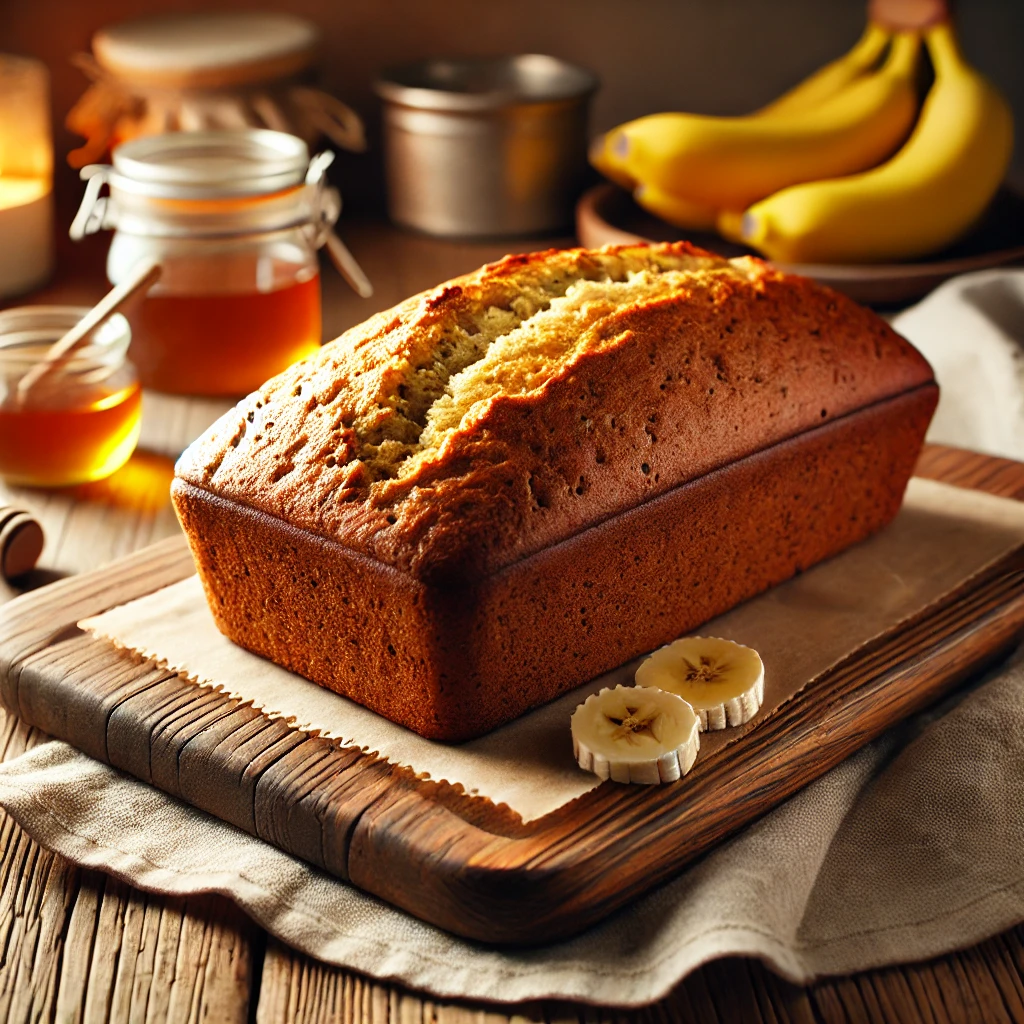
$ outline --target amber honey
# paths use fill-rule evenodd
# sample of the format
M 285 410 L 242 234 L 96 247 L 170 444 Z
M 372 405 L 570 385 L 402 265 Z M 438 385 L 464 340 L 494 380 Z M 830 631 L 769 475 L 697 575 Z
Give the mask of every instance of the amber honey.
M 124 357 L 130 341 L 129 325 L 121 314 L 114 314 L 95 329 L 76 352 L 28 385 L 25 376 L 47 356 L 53 343 L 78 322 L 88 310 L 82 308 L 37 306 L 0 312 L 0 476 L 13 483 L 33 486 L 62 487 L 98 480 L 111 474 L 131 457 L 140 432 L 141 394 L 135 370 Z
M 134 383 L 116 392 L 97 398 L 84 395 L 80 402 L 20 405 L 13 400 L 0 406 L 0 476 L 13 483 L 35 486 L 65 486 L 99 479 L 112 473 L 128 459 L 135 447 L 139 435 L 141 396 L 139 385 Z
M 321 335 L 320 276 L 316 276 L 268 292 L 252 291 L 205 294 L 149 294 L 130 317 L 133 338 L 129 354 L 144 386 L 166 392 L 181 394 L 234 396 L 246 394 L 283 369 L 319 349 Z

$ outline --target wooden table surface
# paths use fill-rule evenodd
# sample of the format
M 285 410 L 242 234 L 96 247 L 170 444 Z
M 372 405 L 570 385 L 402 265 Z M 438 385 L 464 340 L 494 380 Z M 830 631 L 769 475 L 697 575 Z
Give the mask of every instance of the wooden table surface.
M 179 1021 L 338 1022 L 389 1024 L 540 1022 L 660 1021 L 1024 1021 L 1024 925 L 967 950 L 922 964 L 889 968 L 800 987 L 779 979 L 756 961 L 733 959 L 710 964 L 693 974 L 660 1004 L 631 1013 L 549 1002 L 508 1007 L 444 1003 L 316 961 L 280 944 L 219 895 L 178 899 L 148 894 L 73 864 L 40 848 L 0 811 L 0 1021 L 137 1022 Z M 31 509 L 44 525 L 48 540 L 34 583 L 95 567 L 177 531 L 167 494 L 174 456 L 225 407 L 224 403 L 146 395 L 142 449 L 110 480 L 60 493 L 0 487 L 0 502 Z M 327 338 L 412 293 L 508 252 L 568 243 L 568 238 L 517 243 L 444 243 L 409 235 L 376 223 L 347 224 L 346 238 L 378 289 L 372 300 L 359 300 L 327 269 L 324 275 L 324 330 Z M 103 241 L 92 238 L 75 251 L 61 246 L 59 275 L 48 288 L 22 301 L 88 303 L 103 294 Z M 0 711 L 0 757 L 9 760 L 47 738 Z M 983 479 L 962 482 L 1024 499 L 1024 469 L 1005 462 Z M 924 475 L 943 475 L 946 454 L 937 447 L 925 453 L 920 469 Z

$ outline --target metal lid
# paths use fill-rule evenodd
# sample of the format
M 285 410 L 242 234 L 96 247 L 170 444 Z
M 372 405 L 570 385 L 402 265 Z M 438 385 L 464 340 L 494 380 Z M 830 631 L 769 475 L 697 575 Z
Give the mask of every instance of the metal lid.
M 419 109 L 445 111 L 483 111 L 516 105 L 576 100 L 587 96 L 598 88 L 599 80 L 589 71 L 551 56 L 540 54 L 525 54 L 498 58 L 458 59 L 434 59 L 401 66 L 385 72 L 373 85 L 377 94 L 387 101 Z
M 310 227 L 317 246 L 323 243 L 324 232 L 337 221 L 341 200 L 336 190 L 328 186 L 324 175 L 335 154 L 325 150 L 309 161 L 306 143 L 293 136 L 268 130 L 251 129 L 242 131 L 181 133 L 144 137 L 116 148 L 112 165 L 89 165 L 79 172 L 87 187 L 69 232 L 73 240 L 109 227 L 141 237 L 224 237 L 281 230 L 293 227 Z M 100 194 L 109 185 L 109 196 Z
M 319 40 L 319 30 L 307 21 L 285 12 L 208 12 L 147 17 L 110 26 L 95 33 L 92 43 L 96 58 L 107 70 L 136 81 L 170 86 L 224 85 L 292 73 L 309 65 Z
M 305 142 L 295 136 L 264 129 L 248 129 L 233 131 L 171 133 L 145 137 L 122 144 L 114 151 L 111 184 L 115 189 L 156 198 L 190 199 L 266 195 L 301 184 L 306 176 L 310 156 Z

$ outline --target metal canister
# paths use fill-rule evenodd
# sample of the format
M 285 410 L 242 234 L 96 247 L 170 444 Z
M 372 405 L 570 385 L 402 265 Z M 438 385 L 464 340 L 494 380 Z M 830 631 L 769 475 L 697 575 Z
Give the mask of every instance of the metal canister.
M 384 130 L 389 214 L 397 223 L 435 235 L 460 237 L 538 234 L 568 226 L 586 166 L 587 112 L 599 82 L 590 72 L 548 55 L 530 54 L 502 58 L 430 60 L 393 69 L 374 84 L 384 103 Z

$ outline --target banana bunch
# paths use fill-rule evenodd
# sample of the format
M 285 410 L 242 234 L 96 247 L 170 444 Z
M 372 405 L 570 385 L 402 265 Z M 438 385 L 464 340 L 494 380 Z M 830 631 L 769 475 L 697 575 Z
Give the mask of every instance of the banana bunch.
M 771 259 L 789 263 L 869 262 L 915 258 L 952 243 L 980 217 L 1003 179 L 1012 151 L 1012 116 L 1006 102 L 993 85 L 963 59 L 948 20 L 919 31 L 892 31 L 872 22 L 851 52 L 825 67 L 768 106 L 746 117 L 720 118 L 678 113 L 658 114 L 625 124 L 594 141 L 589 157 L 598 170 L 632 192 L 638 204 L 665 220 L 688 230 L 716 229 L 726 238 L 753 246 Z M 922 39 L 935 72 L 934 82 L 919 109 L 916 86 Z

